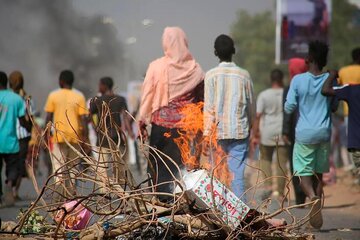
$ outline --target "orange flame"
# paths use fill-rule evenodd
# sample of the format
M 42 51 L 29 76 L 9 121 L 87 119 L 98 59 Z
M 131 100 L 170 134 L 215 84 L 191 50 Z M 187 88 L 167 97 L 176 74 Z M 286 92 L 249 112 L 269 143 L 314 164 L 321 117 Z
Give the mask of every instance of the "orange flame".
M 204 119 L 203 107 L 204 103 L 203 102 L 188 104 L 181 109 L 182 119 L 179 123 L 180 128 L 179 137 L 175 138 L 174 141 L 180 149 L 182 160 L 187 169 L 190 170 L 200 168 L 206 168 L 210 173 L 214 172 L 214 176 L 227 186 L 229 187 L 232 179 L 232 175 L 228 168 L 226 154 L 218 144 L 216 137 L 216 125 L 213 126 L 214 132 L 211 137 L 203 137 Z M 203 155 L 203 146 L 206 146 L 210 146 L 209 154 Z M 168 134 L 163 134 L 168 136 Z
M 171 133 L 170 132 L 166 132 L 165 134 L 164 132 L 164 137 L 168 138 L 171 137 Z

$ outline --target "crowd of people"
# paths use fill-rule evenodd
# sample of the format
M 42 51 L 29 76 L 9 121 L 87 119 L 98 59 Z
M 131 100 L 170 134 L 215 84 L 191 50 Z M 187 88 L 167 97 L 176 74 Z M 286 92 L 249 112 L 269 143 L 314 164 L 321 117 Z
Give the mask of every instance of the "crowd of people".
M 167 164 L 155 151 L 160 151 L 173 160 L 183 170 L 184 165 L 179 147 L 174 141 L 182 130 L 181 120 L 184 116 L 181 110 L 185 105 L 203 102 L 203 128 L 200 149 L 208 156 L 207 152 L 211 151 L 211 139 L 213 135 L 227 157 L 226 162 L 231 175 L 230 189 L 240 198 L 246 202 L 244 173 L 249 155 L 249 149 L 258 146 L 260 151 L 259 164 L 264 180 L 264 190 L 261 196 L 263 200 L 274 195 L 283 200 L 287 176 L 292 176 L 296 203 L 303 204 L 307 199 L 314 202 L 310 222 L 314 228 L 321 228 L 323 221 L 321 214 L 321 208 L 323 200 L 323 175 L 329 171 L 330 165 L 329 161 L 332 124 L 332 112 L 336 111 L 340 100 L 345 102 L 344 121 L 347 131 L 347 147 L 350 153 L 350 163 L 359 182 L 360 150 L 360 102 L 358 98 L 360 91 L 360 47 L 352 51 L 353 64 L 343 68 L 338 72 L 325 70 L 329 49 L 327 44 L 319 41 L 310 42 L 307 59 L 295 58 L 289 60 L 289 75 L 291 83 L 288 87 L 284 86 L 284 72 L 279 69 L 272 70 L 270 74 L 271 87 L 260 93 L 256 99 L 253 90 L 253 82 L 248 71 L 236 65 L 232 60 L 235 50 L 233 39 L 225 34 L 215 38 L 214 53 L 219 60 L 220 64 L 205 73 L 189 51 L 187 38 L 183 30 L 177 27 L 166 27 L 162 37 L 164 56 L 150 63 L 143 83 L 141 99 L 137 118 L 140 140 L 148 140 L 151 147 L 149 153 L 148 171 L 154 184 L 158 184 L 158 192 L 172 193 L 174 188 L 171 181 L 180 174 L 178 168 L 173 164 Z M 103 165 L 102 171 L 106 171 L 106 164 L 112 156 L 109 149 L 113 147 L 126 148 L 126 137 L 136 139 L 132 126 L 133 122 L 127 113 L 127 104 L 125 98 L 114 93 L 113 88 L 114 82 L 111 77 L 102 77 L 99 82 L 99 95 L 92 98 L 87 105 L 84 95 L 73 87 L 75 74 L 69 70 L 63 70 L 59 76 L 59 88 L 50 93 L 45 104 L 46 119 L 43 125 L 34 120 L 35 115 L 31 100 L 23 89 L 24 81 L 22 74 L 17 71 L 8 76 L 0 71 L 0 170 L 4 161 L 6 166 L 6 177 L 2 202 L 3 207 L 12 205 L 18 196 L 18 191 L 22 177 L 26 176 L 26 166 L 34 163 L 33 149 L 36 145 L 36 139 L 42 136 L 41 130 L 47 123 L 52 122 L 55 130 L 45 136 L 51 140 L 51 170 L 55 171 L 70 160 L 76 158 L 76 149 L 87 149 L 82 144 L 89 141 L 89 133 L 88 126 L 94 126 L 97 134 L 96 151 L 99 160 Z M 68 180 L 66 192 L 76 195 L 76 185 Z M 167 202 L 172 200 L 166 195 L 161 195 L 159 200 Z M 272 176 L 277 176 L 277 188 L 273 189 Z M 276 173 L 272 173 L 272 161 L 276 160 Z M 123 175 L 120 167 L 117 174 L 120 179 Z M 95 149 L 88 149 L 90 155 Z

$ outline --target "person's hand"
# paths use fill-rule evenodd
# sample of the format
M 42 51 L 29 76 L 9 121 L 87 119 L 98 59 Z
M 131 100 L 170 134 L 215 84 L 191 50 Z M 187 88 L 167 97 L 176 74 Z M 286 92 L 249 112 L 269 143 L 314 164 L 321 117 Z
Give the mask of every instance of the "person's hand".
M 253 136 L 252 138 L 251 136 L 250 143 L 254 148 L 258 145 L 259 145 L 260 141 L 260 137 L 258 136 Z
M 139 124 L 139 129 L 140 133 L 138 137 L 140 139 L 143 141 L 146 141 L 148 138 L 148 133 L 146 128 L 146 124 L 144 122 L 140 121 Z
M 86 154 L 90 155 L 92 151 L 91 144 L 90 146 L 90 141 L 88 135 L 84 135 L 87 133 L 85 133 L 81 136 L 80 143 L 81 147 L 84 151 Z
M 336 70 L 328 70 L 329 73 L 332 78 L 338 78 L 338 71 Z
M 287 145 L 291 145 L 292 144 L 288 136 L 287 135 L 283 135 L 282 138 L 285 144 Z
M 205 136 L 202 142 L 202 154 L 205 156 L 209 156 L 210 150 L 210 138 L 206 136 Z
M 52 134 L 51 136 L 51 131 L 50 131 L 47 129 L 42 129 L 42 130 L 41 134 L 42 133 L 44 137 L 44 142 L 47 144 L 49 144 L 51 140 Z
M 129 130 L 128 135 L 133 141 L 135 138 L 135 133 L 134 135 L 133 131 L 130 131 Z

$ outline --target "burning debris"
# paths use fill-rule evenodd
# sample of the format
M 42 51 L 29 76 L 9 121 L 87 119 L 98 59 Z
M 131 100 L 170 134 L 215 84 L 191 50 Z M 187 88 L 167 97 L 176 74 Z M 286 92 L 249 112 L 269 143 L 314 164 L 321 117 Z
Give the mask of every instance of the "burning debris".
M 110 161 L 104 164 L 99 157 L 95 154 L 88 154 L 82 146 L 93 147 L 79 139 L 79 147 L 65 142 L 76 154 L 76 159 L 67 159 L 66 163 L 49 176 L 43 187 L 40 187 L 34 174 L 30 174 L 39 197 L 20 215 L 18 223 L 7 223 L 2 225 L 2 230 L 18 236 L 25 234 L 34 236 L 38 239 L 46 238 L 87 239 L 85 240 L 106 238 L 127 239 L 312 239 L 311 236 L 300 234 L 295 231 L 308 220 L 309 216 L 297 220 L 289 211 L 298 206 L 286 206 L 282 205 L 280 209 L 271 214 L 262 213 L 244 203 L 232 193 L 223 182 L 213 174 L 218 165 L 198 170 L 189 171 L 182 175 L 179 168 L 180 176 L 174 177 L 173 182 L 177 189 L 171 196 L 172 200 L 168 202 L 160 202 L 158 197 L 169 193 L 157 192 L 157 185 L 153 184 L 149 176 L 140 184 L 135 182 L 132 171 L 123 159 L 124 152 L 120 150 L 118 143 L 110 144 L 109 154 L 111 154 Z M 281 213 L 290 215 L 292 221 L 286 224 L 281 220 L 273 219 Z M 200 137 L 195 130 L 188 134 L 185 129 L 182 134 L 190 141 Z M 174 162 L 156 149 L 152 149 L 166 163 Z M 66 181 L 76 185 L 76 193 L 65 187 Z M 41 226 L 36 231 L 32 231 L 33 218 L 37 225 L 41 221 Z M 47 132 L 40 139 L 51 149 L 50 145 L 45 141 Z M 142 142 L 140 149 L 151 148 Z M 118 177 L 119 167 L 123 170 L 124 174 Z M 111 141 L 105 129 L 104 135 Z M 106 172 L 98 169 L 106 166 Z M 47 130 L 54 126 L 48 125 Z M 95 153 L 100 151 L 92 148 Z

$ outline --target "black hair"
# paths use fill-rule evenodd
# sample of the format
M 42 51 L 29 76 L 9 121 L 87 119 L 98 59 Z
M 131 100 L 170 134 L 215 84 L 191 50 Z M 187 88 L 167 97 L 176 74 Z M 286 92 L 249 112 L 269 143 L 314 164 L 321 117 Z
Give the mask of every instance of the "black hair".
M 271 83 L 276 83 L 280 85 L 284 85 L 283 84 L 284 73 L 279 69 L 273 69 L 270 74 Z
M 59 80 L 63 81 L 66 85 L 71 86 L 73 85 L 74 79 L 74 75 L 72 71 L 70 70 L 64 70 L 60 73 Z
M 110 77 L 104 77 L 100 79 L 100 83 L 104 85 L 110 90 L 112 90 L 114 83 L 113 84 L 113 79 Z
M 359 63 L 360 63 L 360 47 L 358 47 L 352 50 L 352 58 L 354 62 Z
M 328 45 L 325 43 L 317 40 L 309 43 L 309 49 L 308 53 L 309 59 L 310 61 L 316 63 L 319 69 L 320 70 L 321 70 L 326 66 L 327 62 L 327 57 L 329 49 Z
M 1 71 L 0 72 L 0 86 L 4 88 L 6 88 L 8 83 L 8 78 L 5 72 Z
M 234 42 L 232 38 L 226 35 L 222 34 L 217 37 L 215 41 L 214 46 L 216 53 L 217 56 L 221 59 L 231 58 L 231 57 L 235 52 Z

